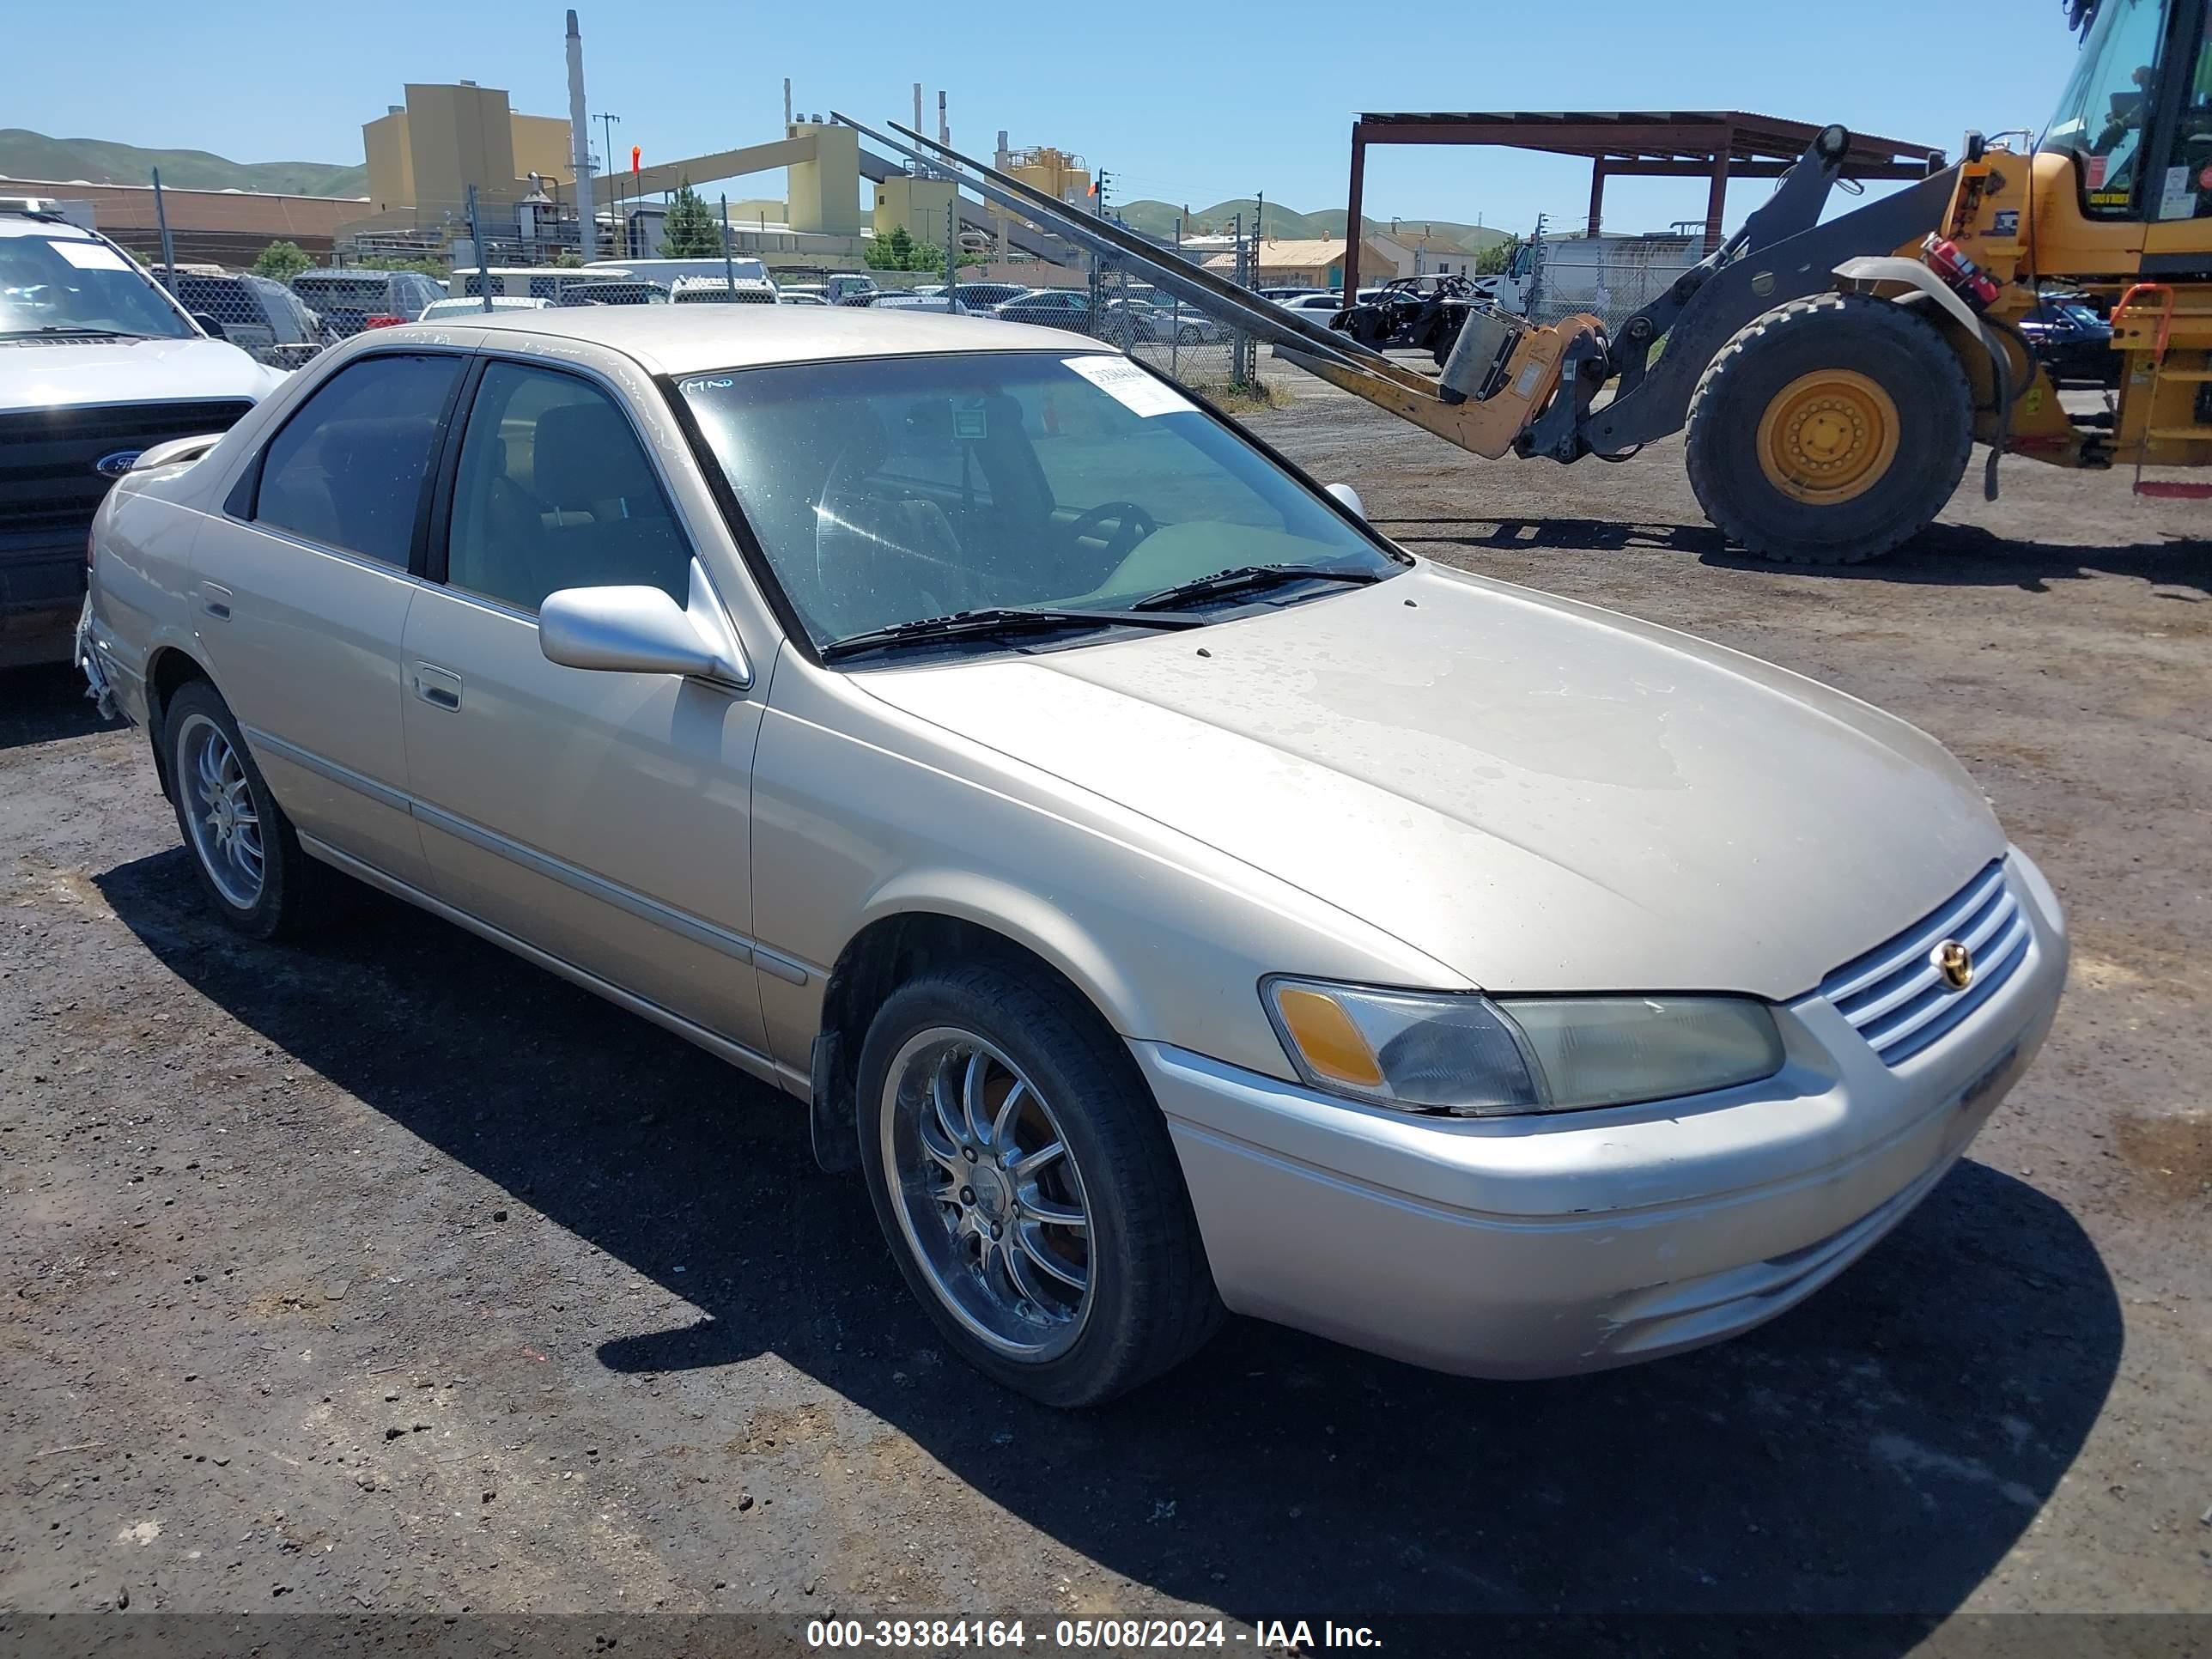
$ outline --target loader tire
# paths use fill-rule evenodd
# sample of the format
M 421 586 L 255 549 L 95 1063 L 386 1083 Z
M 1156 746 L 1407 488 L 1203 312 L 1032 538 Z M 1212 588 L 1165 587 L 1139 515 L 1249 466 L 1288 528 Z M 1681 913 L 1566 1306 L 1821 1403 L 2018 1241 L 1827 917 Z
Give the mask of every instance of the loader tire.
M 1965 370 L 1937 328 L 1911 310 L 1869 295 L 1825 294 L 1789 302 L 1747 324 L 1711 362 L 1693 393 L 1687 423 L 1687 468 L 1692 488 L 1710 520 L 1753 554 L 1780 562 L 1855 564 L 1887 553 L 1925 528 L 1946 505 L 1962 477 L 1972 441 L 1972 394 Z

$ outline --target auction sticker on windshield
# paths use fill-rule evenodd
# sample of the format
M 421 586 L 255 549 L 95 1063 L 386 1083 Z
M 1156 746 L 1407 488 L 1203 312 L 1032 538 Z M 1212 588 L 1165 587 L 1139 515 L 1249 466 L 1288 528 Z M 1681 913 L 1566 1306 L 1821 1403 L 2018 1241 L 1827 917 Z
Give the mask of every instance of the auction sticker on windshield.
M 1192 411 L 1195 406 L 1173 388 L 1126 359 L 1102 355 L 1089 355 L 1064 360 L 1067 366 L 1140 416 Z
M 81 269 L 130 270 L 131 267 L 127 260 L 114 250 L 101 243 L 62 240 L 57 240 L 52 244 L 69 264 Z

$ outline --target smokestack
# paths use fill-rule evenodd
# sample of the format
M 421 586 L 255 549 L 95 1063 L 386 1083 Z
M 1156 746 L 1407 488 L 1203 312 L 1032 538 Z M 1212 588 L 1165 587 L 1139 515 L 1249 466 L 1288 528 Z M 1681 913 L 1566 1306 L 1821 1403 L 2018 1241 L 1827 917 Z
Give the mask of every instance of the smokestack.
M 581 256 L 587 262 L 596 258 L 598 249 L 581 43 L 576 11 L 569 9 L 567 13 L 566 50 L 576 198 Z
M 783 79 L 783 115 L 787 134 L 793 124 L 792 86 L 789 76 Z
M 950 149 L 950 132 L 947 117 L 947 94 L 940 88 L 938 97 L 939 130 L 939 142 L 941 146 Z
M 913 113 L 913 130 L 918 133 L 924 131 L 923 120 L 923 88 L 921 83 L 916 82 L 913 86 L 914 109 Z M 909 164 L 914 177 L 926 177 L 929 170 L 924 164 L 917 161 Z

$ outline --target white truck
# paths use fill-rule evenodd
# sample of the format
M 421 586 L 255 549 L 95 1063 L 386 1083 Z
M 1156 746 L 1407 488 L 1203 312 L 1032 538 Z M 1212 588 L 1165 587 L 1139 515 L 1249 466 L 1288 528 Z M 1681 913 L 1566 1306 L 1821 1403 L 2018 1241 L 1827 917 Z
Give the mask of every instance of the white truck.
M 1507 271 L 1495 278 L 1495 301 L 1502 308 L 1547 324 L 1577 312 L 1596 314 L 1611 327 L 1657 298 L 1681 274 L 1705 258 L 1703 231 L 1678 228 L 1666 232 L 1548 234 L 1541 231 L 1521 246 Z
M 86 588 L 87 537 L 94 512 L 108 489 L 147 450 L 173 439 L 224 431 L 283 380 L 286 371 L 260 363 L 240 348 L 215 337 L 115 244 L 62 216 L 38 198 L 0 201 L 0 668 L 70 659 L 72 631 Z

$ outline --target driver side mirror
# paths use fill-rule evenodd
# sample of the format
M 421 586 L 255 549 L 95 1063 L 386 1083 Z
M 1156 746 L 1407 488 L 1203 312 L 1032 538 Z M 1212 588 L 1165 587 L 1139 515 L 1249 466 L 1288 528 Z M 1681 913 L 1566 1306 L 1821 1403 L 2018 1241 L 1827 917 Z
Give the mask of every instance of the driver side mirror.
M 1356 490 L 1346 483 L 1334 483 L 1326 486 L 1324 492 L 1364 523 L 1367 520 L 1363 501 Z
M 550 594 L 540 605 L 538 623 L 541 652 L 551 662 L 589 671 L 677 675 L 708 678 L 741 690 L 750 685 L 750 666 L 696 557 L 690 566 L 690 608 L 680 608 L 663 589 L 646 586 L 611 586 L 562 589 Z
M 196 311 L 190 313 L 192 321 L 210 337 L 219 340 L 227 339 L 226 331 L 221 321 L 211 313 L 203 311 Z

